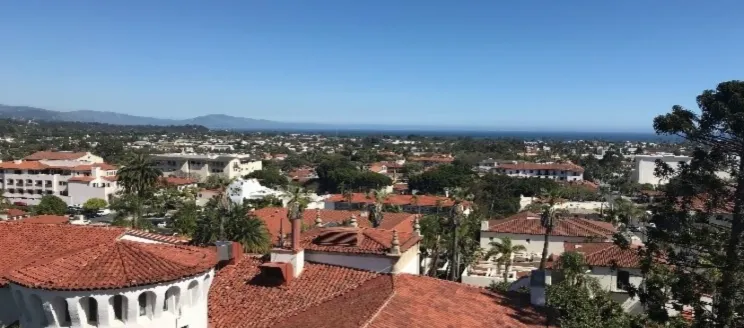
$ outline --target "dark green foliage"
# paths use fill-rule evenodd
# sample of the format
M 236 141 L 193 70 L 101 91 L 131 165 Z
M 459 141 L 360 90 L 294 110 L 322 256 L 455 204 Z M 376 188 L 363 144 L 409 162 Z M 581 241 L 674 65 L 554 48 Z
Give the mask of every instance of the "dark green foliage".
M 744 161 L 737 160 L 744 157 L 744 81 L 732 81 L 719 84 L 716 90 L 706 90 L 696 99 L 701 112 L 694 112 L 675 105 L 670 113 L 657 117 L 653 122 L 657 133 L 681 136 L 690 142 L 694 149 L 691 162 L 676 169 L 657 162 L 657 174 L 673 178 L 663 190 L 666 195 L 655 209 L 652 221 L 657 228 L 650 230 L 642 269 L 647 277 L 646 288 L 640 291 L 650 318 L 663 323 L 669 320 L 664 306 L 670 302 L 677 308 L 687 305 L 694 309 L 693 327 L 714 327 L 719 328 L 744 327 L 744 263 L 741 258 L 744 250 Z M 709 220 L 722 213 L 731 212 L 730 228 L 711 224 Z M 710 309 L 701 300 L 702 295 L 710 295 L 714 301 Z M 723 180 L 716 174 L 717 170 L 731 174 L 731 180 Z M 665 264 L 661 265 L 658 259 L 663 257 Z
M 443 194 L 445 189 L 453 189 L 459 187 L 467 186 L 469 182 L 473 181 L 474 174 L 471 168 L 463 165 L 455 165 L 445 164 L 424 172 L 420 174 L 409 177 L 409 189 L 416 190 L 421 193 L 432 194 Z
M 200 208 L 192 201 L 190 202 L 185 202 L 173 215 L 170 219 L 169 225 L 174 229 L 174 231 L 182 235 L 188 236 L 192 236 L 196 230 L 197 226 L 197 222 L 200 214 Z
M 34 206 L 33 212 L 38 215 L 46 214 L 51 215 L 62 215 L 66 214 L 67 210 L 67 204 L 60 198 L 56 196 L 52 195 L 44 195 L 41 199 L 38 205 Z
M 195 229 L 192 235 L 192 243 L 199 245 L 212 245 L 215 241 L 222 240 L 235 241 L 241 243 L 245 252 L 262 254 L 268 251 L 271 246 L 270 236 L 262 220 L 254 216 L 249 215 L 250 206 L 245 203 L 241 205 L 233 203 L 223 195 L 214 198 L 208 202 L 203 211 L 201 217 L 197 220 Z
M 260 182 L 262 186 L 275 189 L 285 187 L 289 182 L 286 176 L 282 175 L 282 174 L 277 168 L 272 166 L 273 167 L 266 167 L 261 170 L 255 171 L 245 176 L 245 178 L 249 179 L 254 178 Z
M 359 165 L 351 161 L 347 157 L 337 156 L 333 156 L 325 159 L 316 167 L 318 188 L 320 192 L 340 193 L 346 190 L 351 190 L 357 192 L 366 192 L 373 189 L 378 189 L 389 185 L 393 182 L 387 177 L 378 173 L 366 171 L 361 171 Z

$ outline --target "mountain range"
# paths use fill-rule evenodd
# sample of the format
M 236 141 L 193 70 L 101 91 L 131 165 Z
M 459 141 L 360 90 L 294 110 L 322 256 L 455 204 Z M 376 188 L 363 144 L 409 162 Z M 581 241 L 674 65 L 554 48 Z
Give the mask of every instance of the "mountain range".
M 245 130 L 295 130 L 318 129 L 332 129 L 336 126 L 324 124 L 282 122 L 231 116 L 222 114 L 212 114 L 186 119 L 165 119 L 131 115 L 113 112 L 86 110 L 68 111 L 64 112 L 26 106 L 12 106 L 0 104 L 0 118 L 9 118 L 23 120 L 66 121 L 104 123 L 118 125 L 200 125 L 212 129 Z

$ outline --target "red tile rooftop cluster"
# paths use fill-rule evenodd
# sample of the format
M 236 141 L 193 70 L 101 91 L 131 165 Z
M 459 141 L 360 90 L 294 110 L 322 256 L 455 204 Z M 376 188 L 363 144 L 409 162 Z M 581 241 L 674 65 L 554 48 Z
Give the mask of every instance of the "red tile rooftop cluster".
M 581 218 L 573 217 L 559 220 L 557 226 L 553 228 L 551 235 L 556 236 L 580 237 L 593 238 L 610 238 L 616 231 L 611 223 L 603 222 Z M 513 215 L 505 219 L 488 221 L 488 231 L 494 232 L 520 234 L 539 235 L 544 235 L 545 229 L 541 224 L 540 215 L 527 211 Z
M 403 206 L 407 205 L 416 206 L 437 206 L 438 202 L 443 206 L 446 207 L 454 205 L 454 201 L 446 197 L 426 195 L 401 195 L 391 194 L 385 199 L 384 203 L 390 205 L 396 205 Z M 375 199 L 364 193 L 353 193 L 351 199 L 352 204 L 353 203 L 375 204 Z M 347 202 L 348 200 L 344 194 L 333 194 L 325 201 L 330 202 Z
M 571 171 L 580 173 L 584 172 L 584 168 L 575 164 L 571 163 L 536 163 L 523 162 L 519 163 L 506 163 L 500 164 L 496 167 L 500 169 L 517 170 L 550 170 Z

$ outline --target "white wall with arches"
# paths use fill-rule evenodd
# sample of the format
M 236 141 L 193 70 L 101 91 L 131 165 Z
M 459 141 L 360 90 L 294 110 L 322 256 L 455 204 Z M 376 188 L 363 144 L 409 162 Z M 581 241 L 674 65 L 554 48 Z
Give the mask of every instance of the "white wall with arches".
M 28 288 L 11 283 L 8 288 L 0 288 L 0 305 L 14 304 L 16 319 L 11 318 L 5 311 L 0 311 L 0 326 L 19 320 L 23 328 L 94 327 L 135 327 L 144 328 L 171 327 L 208 328 L 207 298 L 214 274 L 214 269 L 198 275 L 166 283 L 119 289 L 87 291 L 56 291 Z

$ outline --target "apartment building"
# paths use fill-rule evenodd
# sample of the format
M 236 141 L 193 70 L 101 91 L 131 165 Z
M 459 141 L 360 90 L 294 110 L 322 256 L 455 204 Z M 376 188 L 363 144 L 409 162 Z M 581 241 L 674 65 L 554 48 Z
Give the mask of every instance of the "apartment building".
M 633 168 L 631 174 L 631 181 L 641 184 L 651 184 L 657 186 L 665 183 L 668 181 L 655 175 L 656 161 L 659 160 L 676 169 L 680 163 L 688 163 L 691 161 L 691 157 L 685 156 L 677 156 L 670 154 L 658 154 L 656 155 L 636 155 L 633 160 Z
M 162 171 L 165 176 L 189 177 L 203 182 L 209 175 L 220 174 L 230 179 L 241 177 L 252 172 L 263 169 L 261 160 L 253 160 L 250 155 L 244 154 L 204 154 L 182 153 L 171 153 L 169 154 L 154 154 L 152 157 L 157 167 Z
M 579 181 L 583 180 L 583 176 L 584 168 L 572 163 L 558 163 L 554 162 L 550 163 L 510 162 L 512 163 L 501 163 L 496 166 L 495 171 L 513 177 L 533 177 L 551 179 L 561 181 Z
M 47 152 L 37 152 L 20 160 L 5 162 L 0 162 L 0 189 L 6 191 L 4 195 L 10 202 L 21 202 L 30 205 L 36 205 L 44 195 L 55 195 L 64 200 L 68 205 L 81 204 L 92 198 L 101 198 L 107 200 L 119 189 L 116 180 L 117 168 L 104 162 L 101 157 L 86 153 L 60 152 Z

